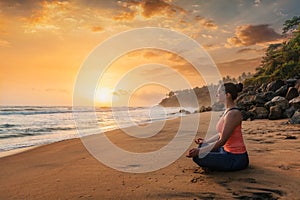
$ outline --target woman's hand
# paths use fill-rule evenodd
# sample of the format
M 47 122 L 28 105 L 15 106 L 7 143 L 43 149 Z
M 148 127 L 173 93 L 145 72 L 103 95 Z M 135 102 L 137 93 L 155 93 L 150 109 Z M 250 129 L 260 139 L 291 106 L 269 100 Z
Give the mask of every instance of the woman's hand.
M 193 148 L 191 149 L 190 149 L 186 156 L 187 157 L 197 157 L 199 153 L 199 148 Z
M 199 145 L 203 143 L 204 140 L 203 139 L 199 137 L 199 139 L 198 137 L 195 141 L 195 143 Z

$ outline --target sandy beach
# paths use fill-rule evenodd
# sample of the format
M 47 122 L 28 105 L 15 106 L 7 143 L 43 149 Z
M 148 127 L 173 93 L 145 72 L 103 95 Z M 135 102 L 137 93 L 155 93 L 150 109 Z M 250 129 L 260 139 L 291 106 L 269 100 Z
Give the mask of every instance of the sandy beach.
M 286 120 L 271 121 L 267 120 L 243 121 L 243 133 L 250 159 L 250 165 L 248 169 L 235 172 L 227 172 L 205 171 L 197 166 L 192 160 L 183 155 L 171 165 L 156 171 L 145 173 L 126 173 L 115 170 L 104 165 L 92 156 L 85 148 L 80 139 L 73 139 L 42 146 L 20 153 L 0 158 L 0 199 L 300 199 L 300 145 L 299 141 L 300 131 L 300 126 L 286 124 Z M 128 151 L 139 152 L 152 151 L 166 145 L 175 135 L 181 118 L 167 121 L 160 133 L 150 139 L 135 138 L 125 135 L 120 129 L 106 133 L 113 143 Z M 206 132 L 209 122 L 210 113 L 200 113 L 201 118 L 197 134 L 202 137 Z M 197 114 L 188 116 L 191 121 Z M 194 143 L 191 147 L 197 146 Z

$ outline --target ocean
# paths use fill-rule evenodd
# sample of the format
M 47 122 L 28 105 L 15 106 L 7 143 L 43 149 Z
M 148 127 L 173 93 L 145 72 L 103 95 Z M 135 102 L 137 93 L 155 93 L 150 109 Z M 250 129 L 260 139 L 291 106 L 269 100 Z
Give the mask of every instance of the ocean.
M 97 125 L 101 130 L 101 132 L 106 132 L 111 130 L 133 126 L 135 125 L 146 124 L 161 120 L 163 120 L 175 118 L 186 114 L 178 112 L 181 108 L 176 107 L 168 108 L 159 106 L 149 107 L 127 107 L 107 108 L 97 107 L 93 110 L 82 107 L 79 109 L 75 109 L 71 107 L 65 106 L 0 106 L 0 152 L 42 145 L 73 138 L 78 138 L 84 135 L 78 133 L 74 117 L 76 113 L 80 113 L 82 115 L 90 116 L 91 112 L 96 113 Z M 86 126 L 84 126 L 85 135 L 94 134 L 96 132 L 92 130 L 94 126 L 90 125 L 87 120 Z M 193 113 L 196 108 L 183 108 Z

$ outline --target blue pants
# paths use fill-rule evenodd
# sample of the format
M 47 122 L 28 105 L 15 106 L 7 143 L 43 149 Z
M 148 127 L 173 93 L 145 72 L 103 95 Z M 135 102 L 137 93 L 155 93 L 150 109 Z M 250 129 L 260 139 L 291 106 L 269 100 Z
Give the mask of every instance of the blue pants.
M 218 151 L 210 152 L 203 158 L 195 157 L 194 156 L 193 161 L 201 167 L 209 168 L 210 169 L 220 171 L 232 171 L 241 170 L 247 168 L 249 164 L 249 160 L 247 152 L 246 152 L 242 154 L 233 154 L 225 151 L 222 146 Z

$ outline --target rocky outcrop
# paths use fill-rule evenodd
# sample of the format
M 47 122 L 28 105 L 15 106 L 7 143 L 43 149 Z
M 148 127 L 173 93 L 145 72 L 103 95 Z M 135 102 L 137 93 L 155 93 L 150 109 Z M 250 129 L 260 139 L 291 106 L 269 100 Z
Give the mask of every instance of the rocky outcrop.
M 245 89 L 242 94 L 238 97 L 237 102 L 237 106 L 242 110 L 243 120 L 264 119 L 276 120 L 277 119 L 290 118 L 290 123 L 299 123 L 298 117 L 300 110 L 300 92 L 299 94 L 300 86 L 300 79 L 289 79 L 285 81 L 281 80 L 274 81 L 268 84 L 264 84 L 258 87 L 254 87 L 252 86 Z

